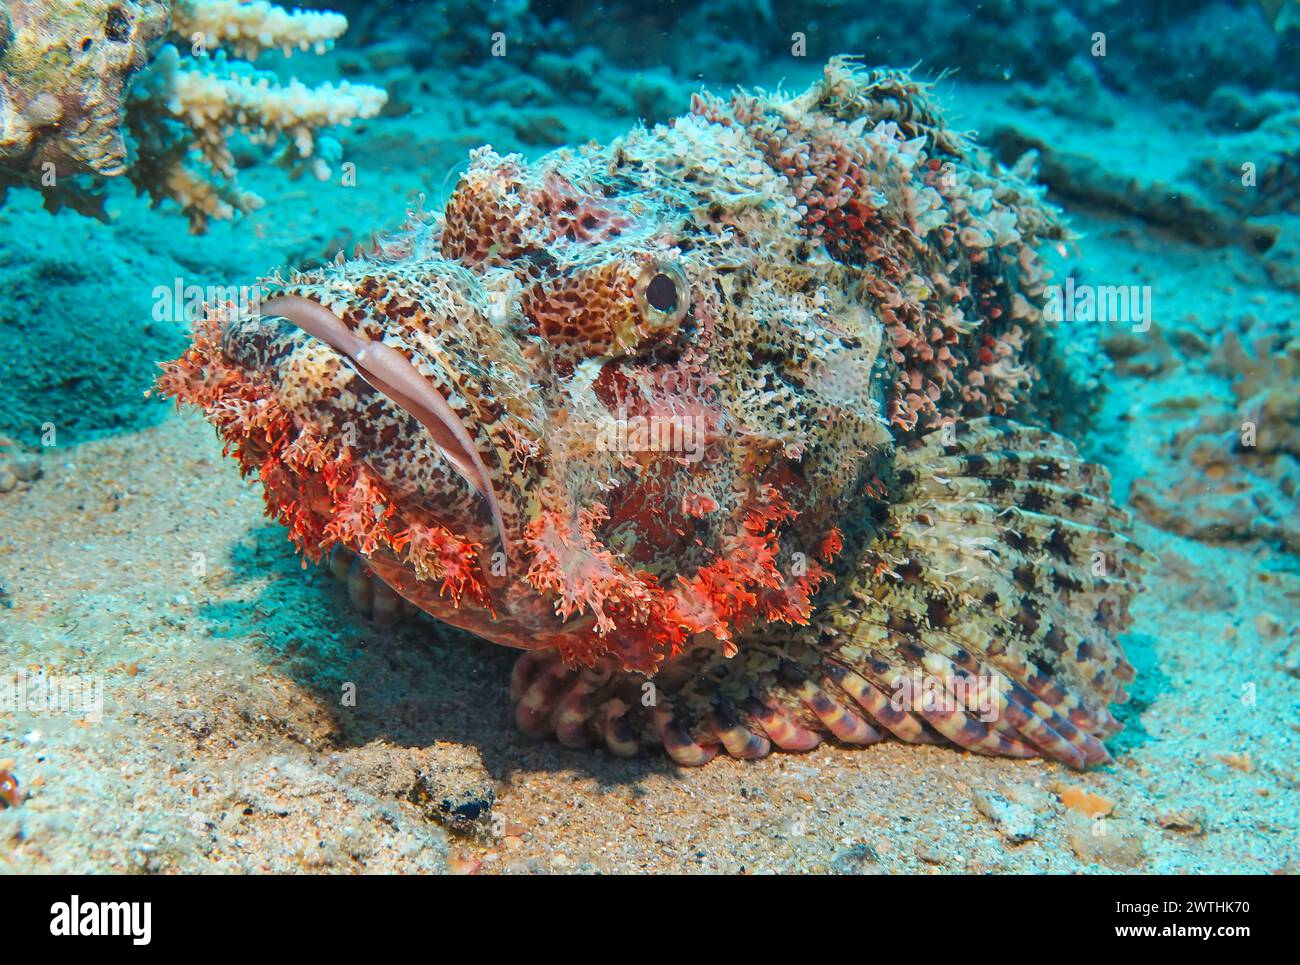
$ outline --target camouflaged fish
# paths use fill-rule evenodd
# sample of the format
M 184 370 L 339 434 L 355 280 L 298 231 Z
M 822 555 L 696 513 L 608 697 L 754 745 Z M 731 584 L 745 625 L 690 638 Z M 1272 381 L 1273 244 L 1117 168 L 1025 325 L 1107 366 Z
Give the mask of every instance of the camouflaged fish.
M 810 749 L 826 738 L 861 746 L 889 737 L 1017 757 L 1045 755 L 1079 768 L 1109 759 L 1101 740 L 1119 728 L 1109 709 L 1134 675 L 1117 642 L 1144 564 L 1108 494 L 1109 478 L 1052 429 L 1080 390 L 1041 311 L 1047 275 L 1037 251 L 1068 236 L 1022 164 L 1005 171 L 946 125 L 926 86 L 899 71 L 863 69 L 840 57 L 806 93 L 696 94 L 690 114 L 604 145 L 558 150 L 533 163 L 480 148 L 439 216 L 412 215 L 400 233 L 327 268 L 272 278 L 260 313 L 214 310 L 160 380 L 162 391 L 203 411 L 307 558 L 335 555 L 356 601 L 382 616 L 400 599 L 483 638 L 521 650 L 512 685 L 517 721 L 527 732 L 625 755 L 659 744 L 680 764 Z

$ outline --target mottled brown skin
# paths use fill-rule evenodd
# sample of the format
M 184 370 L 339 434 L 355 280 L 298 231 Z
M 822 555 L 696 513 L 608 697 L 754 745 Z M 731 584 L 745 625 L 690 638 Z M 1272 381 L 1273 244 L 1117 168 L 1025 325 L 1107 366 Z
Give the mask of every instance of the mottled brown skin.
M 598 740 L 620 755 L 659 743 L 681 764 L 703 763 L 721 749 L 739 758 L 809 748 L 828 736 L 846 744 L 949 741 L 980 753 L 1050 756 L 1080 767 L 1108 759 L 1100 739 L 1118 727 L 1108 710 L 1133 674 L 1116 641 L 1142 562 L 1108 496 L 1108 476 L 1050 430 L 1046 397 L 1068 388 L 1039 307 L 1045 278 L 1035 248 L 1065 233 L 1020 173 L 990 170 L 942 120 L 923 87 L 900 72 L 862 72 L 839 59 L 800 97 L 739 94 L 729 103 L 702 97 L 675 123 L 535 162 L 478 151 L 441 217 L 414 224 L 367 256 L 275 282 L 262 316 L 214 319 L 163 378 L 162 389 L 205 410 L 306 554 L 346 548 L 397 594 L 439 618 L 524 651 L 512 685 L 520 726 L 574 745 Z

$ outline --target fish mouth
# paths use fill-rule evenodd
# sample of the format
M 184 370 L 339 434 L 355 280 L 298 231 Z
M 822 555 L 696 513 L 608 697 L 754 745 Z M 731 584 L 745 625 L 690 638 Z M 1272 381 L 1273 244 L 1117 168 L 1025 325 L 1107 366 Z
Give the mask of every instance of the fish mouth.
M 392 590 L 425 612 L 446 623 L 498 644 L 520 650 L 538 650 L 556 646 L 566 638 L 576 640 L 594 624 L 594 618 L 588 613 L 566 620 L 560 620 L 553 605 L 522 581 L 504 583 L 494 595 L 494 605 L 489 608 L 464 606 L 445 599 L 440 593 L 430 593 L 426 584 L 422 584 L 412 568 L 393 553 L 382 551 L 366 558 L 367 567 Z
M 512 548 L 498 496 L 492 484 L 490 474 L 468 428 L 436 386 L 417 370 L 408 358 L 392 346 L 357 335 L 332 311 L 317 301 L 297 295 L 281 295 L 261 303 L 261 314 L 282 317 L 308 334 L 327 344 L 348 359 L 359 376 L 373 388 L 409 414 L 424 427 L 447 462 L 485 502 L 499 538 L 507 569 L 512 564 Z

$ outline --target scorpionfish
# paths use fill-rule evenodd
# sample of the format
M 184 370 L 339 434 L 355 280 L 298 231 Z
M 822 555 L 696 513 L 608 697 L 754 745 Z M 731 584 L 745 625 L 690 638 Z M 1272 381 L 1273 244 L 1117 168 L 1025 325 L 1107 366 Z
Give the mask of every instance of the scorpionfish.
M 631 755 L 659 745 L 681 765 L 809 749 L 821 743 L 949 743 L 981 754 L 1052 758 L 1080 768 L 1110 760 L 1102 741 L 1120 728 L 1111 711 L 1135 673 L 1118 643 L 1147 559 L 1109 495 L 1109 476 L 1061 434 L 1095 385 L 1067 358 L 1059 328 L 1045 317 L 1045 248 L 1072 237 L 1032 179 L 1032 158 L 1006 168 L 945 122 L 929 86 L 907 74 L 835 58 L 806 92 L 697 93 L 684 117 L 534 160 L 478 148 L 439 215 L 411 211 L 401 229 L 348 259 L 268 278 L 258 311 L 210 307 L 183 357 L 162 366 L 161 391 L 202 411 L 307 559 L 330 557 L 359 602 L 379 617 L 409 606 L 520 652 L 511 683 L 515 720 L 527 733 Z

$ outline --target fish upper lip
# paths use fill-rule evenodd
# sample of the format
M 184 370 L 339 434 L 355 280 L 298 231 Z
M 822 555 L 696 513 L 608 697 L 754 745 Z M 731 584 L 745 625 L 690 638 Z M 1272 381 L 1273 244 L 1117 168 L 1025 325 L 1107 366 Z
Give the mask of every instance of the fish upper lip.
M 280 295 L 262 303 L 260 312 L 282 317 L 347 357 L 363 380 L 412 416 L 429 432 L 438 448 L 452 466 L 486 502 L 499 535 L 507 566 L 512 563 L 511 542 L 506 529 L 500 503 L 481 455 L 466 427 L 442 394 L 401 352 L 385 343 L 364 338 L 351 331 L 334 312 L 319 302 L 299 295 Z
M 512 567 L 511 544 L 498 499 L 480 452 L 466 426 L 433 382 L 420 373 L 405 355 L 389 344 L 364 338 L 350 330 L 338 315 L 320 302 L 300 295 L 280 295 L 260 303 L 260 316 L 279 316 L 346 357 L 363 380 L 422 424 L 450 464 L 485 501 L 497 528 L 506 564 L 504 572 L 491 565 L 487 553 L 480 557 L 485 583 L 495 603 L 487 619 L 455 606 L 436 613 L 441 619 L 507 645 L 529 649 L 543 646 L 557 634 L 581 634 L 595 621 L 591 613 L 569 620 L 560 619 L 551 604 Z M 372 559 L 396 589 L 398 571 L 414 576 L 410 568 L 396 559 L 385 563 Z M 457 444 L 449 453 L 447 443 Z M 423 609 L 429 609 L 410 596 Z

